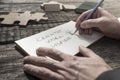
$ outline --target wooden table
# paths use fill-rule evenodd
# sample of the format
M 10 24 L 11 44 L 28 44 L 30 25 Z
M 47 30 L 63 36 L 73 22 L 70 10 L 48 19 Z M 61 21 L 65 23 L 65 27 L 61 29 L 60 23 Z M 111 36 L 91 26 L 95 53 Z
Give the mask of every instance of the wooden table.
M 61 12 L 57 12 L 53 13 L 53 12 L 47 14 L 49 18 L 50 19 L 46 22 L 43 21 L 38 23 L 34 22 L 29 22 L 29 23 L 26 27 L 12 26 L 1 26 L 0 24 L 0 80 L 37 80 L 37 79 L 29 75 L 26 75 L 23 70 L 23 58 L 24 58 L 15 48 L 15 46 L 14 41 L 31 35 L 35 34 L 48 29 L 64 23 L 71 20 L 76 20 L 76 19 L 79 15 L 80 14 L 76 14 L 74 11 L 70 11 L 66 12 L 62 11 Z M 88 47 L 94 51 L 104 59 L 111 67 L 115 68 L 120 67 L 120 44 L 119 40 L 110 39 L 110 38 L 105 37 Z M 0 12 L 8 12 L 12 11 L 17 12 L 23 12 L 27 10 L 34 12 L 43 12 L 40 8 L 40 3 L 33 3 L 27 4 L 24 3 L 20 4 L 0 4 Z M 119 17 L 120 15 L 120 6 L 119 4 L 120 0 L 106 0 L 104 3 L 103 7 L 114 15 L 114 16 Z M 55 0 L 57 1 L 61 1 L 59 2 L 78 5 L 78 3 L 81 4 L 86 1 L 90 1 L 88 0 Z M 97 0 L 89 0 L 94 2 Z

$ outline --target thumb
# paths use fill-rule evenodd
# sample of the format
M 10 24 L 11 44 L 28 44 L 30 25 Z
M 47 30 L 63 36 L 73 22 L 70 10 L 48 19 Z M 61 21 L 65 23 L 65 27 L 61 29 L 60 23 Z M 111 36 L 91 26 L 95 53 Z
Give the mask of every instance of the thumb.
M 93 51 L 89 49 L 82 46 L 79 46 L 79 50 L 81 54 L 85 57 L 98 57 Z
M 84 21 L 81 23 L 81 27 L 82 29 L 86 29 L 95 27 L 99 27 L 101 24 L 100 23 L 101 19 L 99 18 L 95 19 L 91 19 Z

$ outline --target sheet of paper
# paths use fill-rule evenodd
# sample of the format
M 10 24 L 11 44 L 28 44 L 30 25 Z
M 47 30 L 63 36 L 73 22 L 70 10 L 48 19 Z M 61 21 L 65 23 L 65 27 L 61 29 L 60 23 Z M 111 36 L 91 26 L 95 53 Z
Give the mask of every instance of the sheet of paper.
M 27 53 L 32 56 L 36 56 L 36 49 L 40 47 L 45 47 L 57 49 L 65 53 L 70 55 L 74 55 L 80 51 L 78 49 L 80 45 L 87 47 L 88 46 L 94 42 L 104 36 L 103 35 L 103 34 L 96 32 L 95 32 L 91 35 L 79 35 L 77 32 L 75 35 L 71 34 L 75 31 L 76 27 L 75 29 L 75 22 L 71 21 L 69 22 L 64 24 L 48 30 L 26 38 L 16 41 L 14 42 L 20 47 Z
M 118 18 L 118 19 L 120 23 L 120 18 Z

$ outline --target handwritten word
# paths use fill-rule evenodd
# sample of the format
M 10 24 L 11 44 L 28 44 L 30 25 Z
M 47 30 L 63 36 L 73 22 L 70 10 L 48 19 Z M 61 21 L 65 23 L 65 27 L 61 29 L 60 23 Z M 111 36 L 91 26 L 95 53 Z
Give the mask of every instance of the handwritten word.
M 43 36 L 37 39 L 37 41 L 42 41 L 51 37 L 52 36 L 53 36 L 62 32 L 61 30 L 58 30 L 54 32 Z
M 67 42 L 71 39 L 73 35 L 72 34 L 70 30 L 64 30 L 60 29 L 60 30 L 55 31 L 49 34 L 47 34 L 37 39 L 38 42 L 44 41 L 44 43 L 48 43 L 46 44 L 51 45 L 49 46 L 53 48 L 58 47 Z
M 64 35 L 57 35 L 59 36 L 54 36 L 50 38 L 47 42 L 47 43 L 51 43 L 64 37 Z
M 71 37 L 68 37 L 64 38 L 64 39 L 59 41 L 55 43 L 50 45 L 53 49 L 54 48 L 58 46 L 60 46 L 71 39 Z

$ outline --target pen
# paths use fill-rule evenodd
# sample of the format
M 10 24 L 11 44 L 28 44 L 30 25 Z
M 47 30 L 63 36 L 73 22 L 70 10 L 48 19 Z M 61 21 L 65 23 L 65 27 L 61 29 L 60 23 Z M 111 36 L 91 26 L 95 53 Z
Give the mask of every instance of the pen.
M 89 19 L 96 11 L 101 4 L 102 4 L 104 0 L 100 0 L 97 4 L 92 10 L 93 11 L 90 11 L 88 15 L 84 18 L 84 21 Z M 79 28 L 78 26 L 73 34 L 75 34 L 79 29 Z

